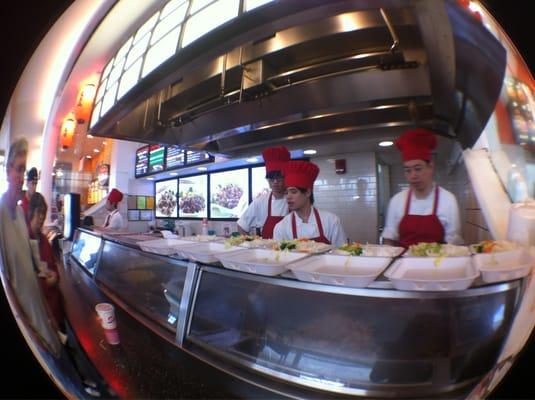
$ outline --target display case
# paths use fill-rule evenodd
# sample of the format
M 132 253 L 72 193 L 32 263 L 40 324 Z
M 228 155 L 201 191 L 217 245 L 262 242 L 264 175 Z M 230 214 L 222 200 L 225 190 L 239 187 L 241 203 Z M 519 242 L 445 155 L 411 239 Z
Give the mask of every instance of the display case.
M 83 230 L 77 229 L 74 235 L 73 243 L 70 256 L 88 272 L 93 275 L 98 264 L 98 258 L 100 254 L 100 249 L 102 242 L 101 237 Z
M 401 396 L 419 396 L 434 395 L 467 385 L 493 367 L 511 324 L 519 290 L 519 282 L 513 282 L 452 293 L 420 293 L 389 290 L 353 289 L 332 287 L 223 271 L 212 268 L 202 268 L 186 341 L 230 362 L 296 385 L 342 394 L 357 395 L 390 396 L 395 393 Z
M 123 302 L 134 309 L 140 312 L 150 319 L 156 321 L 159 325 L 176 334 L 180 305 L 187 273 L 187 263 L 169 258 L 149 254 L 137 249 L 105 240 L 103 247 L 96 279 Z

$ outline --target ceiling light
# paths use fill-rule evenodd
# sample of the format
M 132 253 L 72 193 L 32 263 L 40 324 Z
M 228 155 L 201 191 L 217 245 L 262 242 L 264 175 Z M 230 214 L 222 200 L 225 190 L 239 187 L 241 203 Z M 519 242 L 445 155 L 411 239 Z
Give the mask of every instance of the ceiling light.
M 108 143 L 105 141 L 103 141 L 102 144 L 105 145 Z
M 259 161 L 258 158 L 254 157 L 250 157 L 252 158 L 247 158 L 246 161 L 250 163 L 255 163 Z
M 175 172 L 170 172 L 169 175 L 172 176 L 176 176 L 179 174 Z
M 90 134 L 87 134 L 88 139 L 89 138 L 93 138 L 94 136 Z
M 197 169 L 200 171 L 206 171 L 207 169 L 207 167 L 198 167 Z
M 318 152 L 316 150 L 312 149 L 307 149 L 306 151 L 305 149 L 303 153 L 306 155 L 314 155 Z
M 393 141 L 387 140 L 388 141 L 383 141 L 379 142 L 379 146 L 384 147 L 388 147 L 393 145 L 394 144 Z
M 99 149 L 95 149 L 93 150 L 95 153 L 99 153 L 101 151 Z
M 151 180 L 151 181 L 155 179 L 152 177 L 148 177 L 145 179 L 150 180 Z
M 92 157 L 93 156 L 89 155 L 84 156 L 89 159 L 92 159 Z

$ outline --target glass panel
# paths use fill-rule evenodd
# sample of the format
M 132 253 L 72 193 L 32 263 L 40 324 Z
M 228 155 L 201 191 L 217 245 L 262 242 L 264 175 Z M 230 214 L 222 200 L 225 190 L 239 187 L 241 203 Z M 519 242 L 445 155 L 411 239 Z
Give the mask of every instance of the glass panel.
M 157 20 L 159 15 L 159 11 L 158 11 L 145 22 L 138 30 L 135 36 L 133 43 L 134 45 L 142 38 L 152 29 L 155 24 Z
M 137 62 L 132 65 L 132 67 L 127 70 L 123 75 L 121 79 L 118 91 L 117 100 L 119 99 L 126 93 L 134 86 L 135 86 L 138 81 L 142 63 L 142 59 L 140 57 Z
M 116 60 L 114 64 L 115 65 L 117 65 L 126 55 L 127 54 L 133 40 L 133 37 L 130 37 L 123 45 L 119 50 L 116 55 L 115 60 Z
M 103 116 L 115 103 L 115 97 L 117 90 L 118 86 L 118 82 L 116 82 L 107 92 L 104 97 L 102 103 L 101 112 L 101 116 Z
M 189 19 L 186 23 L 182 47 L 185 47 L 200 37 L 222 24 L 237 16 L 239 9 L 239 0 L 220 0 L 204 9 Z
M 174 11 L 168 16 L 164 19 L 160 21 L 154 30 L 152 36 L 151 41 L 151 45 L 157 42 L 157 41 L 174 27 L 183 21 L 187 8 L 188 4 L 184 3 L 181 7 L 178 8 Z
M 190 11 L 190 15 L 192 15 L 208 4 L 209 4 L 214 1 L 212 0 L 193 0 L 192 5 Z
M 126 303 L 172 332 L 176 332 L 176 328 L 180 304 L 187 268 L 178 263 L 168 262 L 163 258 L 151 256 L 138 250 L 105 241 L 99 268 L 96 278 L 105 285 Z
M 103 79 L 105 80 L 102 80 L 97 92 L 95 99 L 95 101 L 99 101 L 102 97 L 104 95 L 107 82 L 107 79 Z
M 103 73 L 101 78 L 102 80 L 107 77 L 107 76 L 110 72 L 112 68 L 113 64 L 115 58 L 112 58 L 108 63 L 105 68 L 104 67 Z
M 125 61 L 124 57 L 115 65 L 112 71 L 109 76 L 107 86 L 108 89 L 114 84 L 121 75 Z
M 182 0 L 172 0 L 167 3 L 167 4 L 162 10 L 161 15 L 161 19 L 165 18 L 168 15 L 175 10 L 178 6 L 182 5 L 183 9 L 185 7 L 184 14 L 186 10 L 188 5 L 188 1 Z M 185 18 L 183 14 L 182 19 Z
M 78 230 L 75 234 L 75 238 L 73 244 L 71 256 L 87 269 L 92 275 L 96 266 L 96 263 L 101 243 L 101 238 Z
M 383 385 L 420 385 L 431 387 L 435 390 L 482 375 L 492 368 L 511 325 L 518 287 L 503 292 L 471 297 L 450 297 L 421 299 L 413 298 L 383 298 L 318 292 L 254 281 L 242 276 L 229 276 L 207 271 L 202 274 L 187 338 L 209 350 L 217 350 L 227 354 L 235 361 L 258 365 L 269 371 L 313 385 L 319 383 L 326 388 L 365 387 L 382 390 L 389 390 Z
M 135 45 L 132 48 L 129 53 L 125 64 L 125 68 L 129 68 L 138 58 L 144 54 L 147 48 L 149 42 L 150 36 L 151 35 L 147 34 Z
M 166 60 L 170 57 L 175 54 L 177 44 L 179 37 L 181 26 L 179 26 L 164 37 L 160 41 L 150 48 L 145 57 L 145 62 L 143 68 L 142 77 L 144 77 Z
M 256 8 L 268 3 L 272 2 L 274 0 L 245 0 L 245 11 L 249 11 Z
M 90 125 L 90 127 L 92 127 L 97 123 L 100 118 L 100 112 L 102 104 L 102 102 L 100 101 L 96 103 L 94 108 L 92 114 Z

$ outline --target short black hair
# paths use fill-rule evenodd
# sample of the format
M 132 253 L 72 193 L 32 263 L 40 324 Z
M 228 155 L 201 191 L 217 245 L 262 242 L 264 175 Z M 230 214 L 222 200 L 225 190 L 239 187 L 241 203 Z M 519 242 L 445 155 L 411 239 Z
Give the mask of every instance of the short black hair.
M 310 200 L 311 204 L 314 204 L 314 195 L 312 189 L 310 189 L 311 193 L 310 196 Z M 309 189 L 298 187 L 296 188 L 302 193 L 307 193 L 305 192 Z
M 41 193 L 37 192 L 31 196 L 31 197 L 29 201 L 29 213 L 28 211 L 29 219 L 31 220 L 37 210 L 43 211 L 46 214 L 48 207 L 46 202 L 44 198 Z
M 38 174 L 38 170 L 34 167 L 32 167 L 27 173 L 27 181 L 36 181 L 39 179 Z
M 272 179 L 279 178 L 283 178 L 283 175 L 281 171 L 271 171 L 266 173 L 266 179 Z

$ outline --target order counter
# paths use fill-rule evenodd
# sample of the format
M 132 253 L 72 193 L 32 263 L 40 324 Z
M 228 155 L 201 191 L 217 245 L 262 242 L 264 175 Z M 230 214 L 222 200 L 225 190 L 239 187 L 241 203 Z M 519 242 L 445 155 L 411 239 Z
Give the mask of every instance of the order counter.
M 84 349 L 104 379 L 122 397 L 232 397 L 266 397 L 281 396 L 312 398 L 356 396 L 385 397 L 465 397 L 495 364 L 512 324 L 523 289 L 523 279 L 487 285 L 481 284 L 463 291 L 435 292 L 402 291 L 393 289 L 388 281 L 381 277 L 369 288 L 360 289 L 301 282 L 288 277 L 267 277 L 146 253 L 137 247 L 135 236 L 103 236 L 86 230 L 77 230 L 64 272 L 63 284 L 67 300 L 67 313 Z M 115 303 L 120 344 L 113 346 L 106 343 L 93 306 L 102 300 Z

